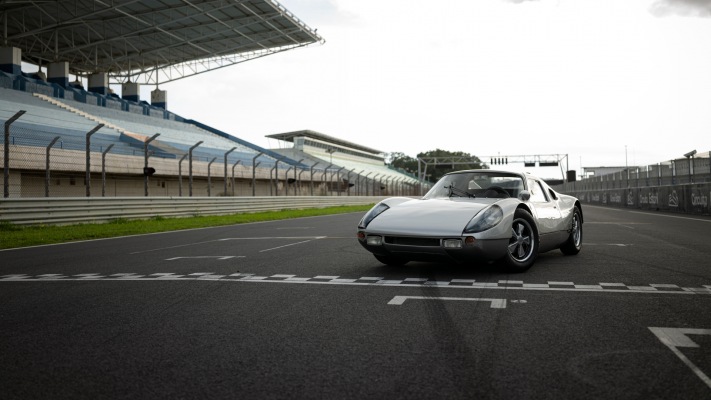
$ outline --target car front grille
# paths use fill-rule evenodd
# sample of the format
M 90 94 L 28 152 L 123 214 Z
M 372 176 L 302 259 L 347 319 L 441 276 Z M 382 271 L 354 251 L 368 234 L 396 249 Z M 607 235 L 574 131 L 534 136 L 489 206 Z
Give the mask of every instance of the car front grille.
M 386 236 L 384 239 L 385 243 L 389 244 L 407 246 L 430 247 L 440 247 L 440 239 L 436 238 L 423 238 L 405 237 L 401 237 Z

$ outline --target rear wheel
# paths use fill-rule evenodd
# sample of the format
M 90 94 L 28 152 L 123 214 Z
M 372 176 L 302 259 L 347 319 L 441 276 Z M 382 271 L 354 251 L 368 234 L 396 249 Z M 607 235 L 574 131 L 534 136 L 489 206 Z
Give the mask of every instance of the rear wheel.
M 386 265 L 393 266 L 401 266 L 407 263 L 409 261 L 404 259 L 396 257 L 390 256 L 374 255 L 375 258 L 380 262 Z
M 533 264 L 538 255 L 539 241 L 536 226 L 530 213 L 523 209 L 519 209 L 515 212 L 511 230 L 511 235 L 508 246 L 507 253 L 503 260 L 507 269 L 512 272 L 523 272 L 530 268 Z
M 582 247 L 582 239 L 583 235 L 581 214 L 579 209 L 576 206 L 574 209 L 571 230 L 570 235 L 567 240 L 560 248 L 561 252 L 565 255 L 575 255 L 579 253 Z

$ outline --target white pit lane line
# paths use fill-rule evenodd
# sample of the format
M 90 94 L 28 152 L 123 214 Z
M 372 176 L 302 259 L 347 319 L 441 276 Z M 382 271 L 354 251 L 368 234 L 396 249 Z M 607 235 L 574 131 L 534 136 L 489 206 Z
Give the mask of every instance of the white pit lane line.
M 226 260 L 234 258 L 245 258 L 245 256 L 180 256 L 178 257 L 174 257 L 166 259 L 166 261 L 171 261 L 185 259 L 209 259 Z
M 407 287 L 436 287 L 440 289 L 469 289 L 568 292 L 583 292 L 680 295 L 711 295 L 711 285 L 703 285 L 699 287 L 684 287 L 673 284 L 628 285 L 620 282 L 602 282 L 594 284 L 578 284 L 566 281 L 549 281 L 545 283 L 528 283 L 518 280 L 501 280 L 497 282 L 479 282 L 473 279 L 430 280 L 426 278 L 414 278 L 388 279 L 384 277 L 361 277 L 357 278 L 319 275 L 312 277 L 300 277 L 290 274 L 277 274 L 262 276 L 252 273 L 225 273 L 217 274 L 203 271 L 199 274 L 180 274 L 169 272 L 145 274 L 129 273 L 100 274 L 93 272 L 78 274 L 62 274 L 58 273 L 33 275 L 21 274 L 12 274 L 0 276 L 0 282 L 40 282 L 83 281 L 143 281 L 148 282 L 160 280 L 203 280 L 207 278 L 217 281 L 225 282 L 306 284 L 356 286 Z
M 210 243 L 214 243 L 235 240 L 293 240 L 308 239 L 313 240 L 329 238 L 325 236 L 278 236 L 274 237 L 256 237 L 234 238 L 228 238 L 216 239 L 208 241 L 199 242 L 156 248 L 128 253 L 134 255 L 165 250 L 168 250 L 178 248 L 194 246 Z
M 406 300 L 424 300 L 447 301 L 463 301 L 486 302 L 490 302 L 490 308 L 499 309 L 504 309 L 507 305 L 507 299 L 479 298 L 446 297 L 422 296 L 396 296 L 388 302 L 388 305 L 403 305 Z M 524 303 L 527 301 L 521 300 L 516 300 L 517 303 Z

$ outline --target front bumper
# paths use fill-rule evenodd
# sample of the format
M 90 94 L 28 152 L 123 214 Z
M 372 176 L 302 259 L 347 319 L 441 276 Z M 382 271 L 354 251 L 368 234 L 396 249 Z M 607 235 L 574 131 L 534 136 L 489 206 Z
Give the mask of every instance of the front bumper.
M 411 237 L 380 235 L 369 235 L 363 231 L 359 231 L 358 238 L 359 243 L 368 251 L 377 255 L 394 257 L 414 261 L 450 260 L 459 262 L 486 261 L 498 260 L 506 255 L 509 239 L 476 239 L 470 236 L 441 238 L 425 237 Z M 381 237 L 380 244 L 372 244 L 378 241 L 373 238 Z M 455 247 L 458 240 L 462 247 Z

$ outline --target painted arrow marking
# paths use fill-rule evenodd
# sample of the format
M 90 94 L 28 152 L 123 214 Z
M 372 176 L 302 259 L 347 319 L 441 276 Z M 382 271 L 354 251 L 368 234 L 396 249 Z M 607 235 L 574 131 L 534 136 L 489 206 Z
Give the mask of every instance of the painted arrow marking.
M 444 297 L 422 296 L 396 296 L 388 302 L 388 305 L 402 305 L 407 299 L 414 300 L 431 300 L 454 301 L 476 301 L 489 302 L 491 303 L 490 308 L 497 308 L 501 309 L 506 308 L 507 300 L 505 299 L 477 298 Z M 525 301 L 521 300 L 511 301 L 516 302 L 525 303 Z
M 697 348 L 700 346 L 692 340 L 688 335 L 711 335 L 711 329 L 674 328 L 648 327 L 657 337 L 661 342 L 665 345 L 679 358 L 711 389 L 711 379 L 683 354 L 678 348 Z

